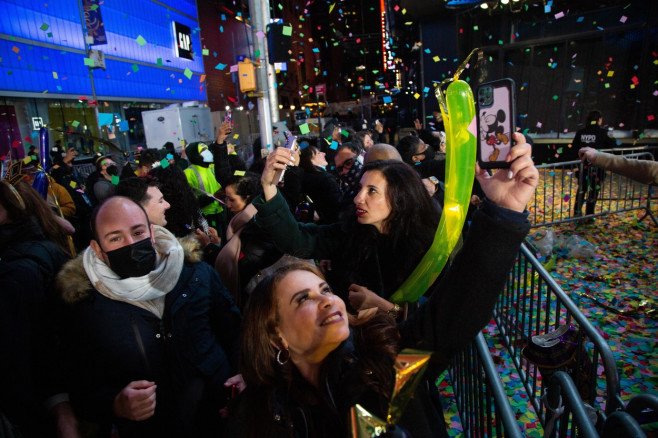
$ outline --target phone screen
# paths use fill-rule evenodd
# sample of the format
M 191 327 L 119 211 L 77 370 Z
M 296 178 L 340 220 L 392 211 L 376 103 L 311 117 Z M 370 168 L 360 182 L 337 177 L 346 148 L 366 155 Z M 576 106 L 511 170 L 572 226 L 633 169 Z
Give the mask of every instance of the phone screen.
M 510 164 L 505 161 L 512 146 L 512 137 L 514 130 L 515 113 L 514 108 L 514 82 L 510 79 L 503 79 L 498 81 L 483 84 L 478 87 L 477 96 L 478 112 L 477 110 L 479 136 L 478 141 L 478 160 L 482 168 L 508 168 Z

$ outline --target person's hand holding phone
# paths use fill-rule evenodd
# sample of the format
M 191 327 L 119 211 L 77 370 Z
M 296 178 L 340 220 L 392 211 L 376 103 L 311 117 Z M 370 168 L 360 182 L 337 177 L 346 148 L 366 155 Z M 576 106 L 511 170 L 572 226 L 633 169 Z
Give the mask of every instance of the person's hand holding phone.
M 476 162 L 475 175 L 484 193 L 489 200 L 498 206 L 522 213 L 534 193 L 539 181 L 539 174 L 531 157 L 531 146 L 527 144 L 523 135 L 519 133 L 514 133 L 513 138 L 516 143 L 507 156 L 506 160 L 509 164 L 509 169 L 498 169 L 491 175 Z
M 219 144 L 223 144 L 226 140 L 228 136 L 232 131 L 231 122 L 229 121 L 225 121 L 219 128 L 218 136 L 217 139 L 217 143 Z
M 265 161 L 265 166 L 261 178 L 261 184 L 263 188 L 263 193 L 266 201 L 268 201 L 276 195 L 277 189 L 277 185 L 280 179 L 281 174 L 288 165 L 294 165 L 293 151 L 285 147 L 278 147 L 271 153 L 267 157 Z

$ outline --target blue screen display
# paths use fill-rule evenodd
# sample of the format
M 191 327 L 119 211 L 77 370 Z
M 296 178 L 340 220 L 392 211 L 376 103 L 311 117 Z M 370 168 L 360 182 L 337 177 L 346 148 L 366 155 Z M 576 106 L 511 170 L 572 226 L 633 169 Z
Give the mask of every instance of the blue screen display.
M 204 72 L 195 2 L 191 0 L 159 1 L 112 0 L 101 2 L 99 7 L 108 44 L 91 46 L 105 54 L 106 70 L 94 69 L 93 76 L 97 96 L 174 100 L 207 100 L 205 84 L 198 81 Z M 5 34 L 0 39 L 0 91 L 70 94 L 75 97 L 92 94 L 88 68 L 85 64 L 85 50 L 83 28 L 78 0 L 0 0 L 0 34 Z M 176 57 L 175 50 L 176 39 L 172 25 L 174 21 L 190 28 L 191 49 L 194 55 L 193 61 Z

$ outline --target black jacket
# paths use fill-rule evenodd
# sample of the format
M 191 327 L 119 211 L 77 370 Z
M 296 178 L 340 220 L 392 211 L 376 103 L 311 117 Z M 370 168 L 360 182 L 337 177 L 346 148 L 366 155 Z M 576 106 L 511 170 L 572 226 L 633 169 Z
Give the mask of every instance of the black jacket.
M 469 344 L 490 319 L 495 302 L 505 283 L 521 242 L 529 230 L 528 222 L 510 222 L 505 220 L 505 214 L 479 211 L 460 252 L 428 301 L 423 305 L 406 321 L 398 325 L 401 348 L 413 348 L 434 351 L 433 364 L 439 372 L 446 368 L 453 355 Z M 321 379 L 321 389 L 312 388 L 299 374 L 293 375 L 288 383 L 274 388 L 248 387 L 242 396 L 233 419 L 232 436 L 250 436 L 244 432 L 256 430 L 259 436 L 304 438 L 327 437 L 348 437 L 348 410 L 357 403 L 379 418 L 385 419 L 388 400 L 371 389 L 370 382 L 374 377 L 364 368 L 363 355 L 368 355 L 368 346 L 353 341 L 354 335 L 344 342 L 328 356 Z M 426 388 L 420 386 L 404 411 L 400 423 L 414 437 L 437 437 L 445 433 L 430 402 Z M 385 357 L 375 357 L 385 366 L 393 366 L 391 360 Z M 362 328 L 353 328 L 353 334 Z
M 121 437 L 145 437 L 206 436 L 201 433 L 217 433 L 217 415 L 225 400 L 224 380 L 236 373 L 238 356 L 240 315 L 216 271 L 205 263 L 200 262 L 201 255 L 192 237 L 183 242 L 186 249 L 186 260 L 176 286 L 166 295 L 163 319 L 141 308 L 125 302 L 109 299 L 91 287 L 80 257 L 68 263 L 58 276 L 58 286 L 67 305 L 67 335 L 65 339 L 69 354 L 71 375 L 71 402 L 81 418 L 100 424 L 102 435 L 109 436 L 110 424 L 116 425 Z M 137 380 L 147 380 L 157 383 L 155 415 L 148 420 L 137 422 L 115 417 L 113 411 L 113 399 L 129 382 Z
M 313 170 L 304 170 L 302 182 L 302 190 L 304 195 L 310 197 L 313 202 L 313 206 L 320 219 L 318 223 L 323 224 L 329 224 L 337 221 L 342 199 L 342 195 L 339 184 L 333 175 L 322 169 L 318 168 Z
M 346 300 L 349 284 L 355 283 L 366 287 L 386 299 L 397 289 L 420 259 L 431 242 L 431 236 L 421 236 L 419 232 L 411 235 L 405 243 L 405 254 L 395 250 L 389 237 L 385 235 L 377 235 L 375 228 L 369 225 L 361 225 L 348 220 L 325 225 L 298 223 L 290 213 L 281 194 L 277 193 L 275 197 L 266 203 L 260 198 L 256 198 L 253 203 L 258 210 L 255 220 L 257 225 L 263 228 L 272 238 L 278 249 L 285 253 L 301 258 L 328 259 L 332 261 L 332 269 L 328 274 L 328 280 L 337 295 Z M 362 261 L 356 267 L 353 256 L 357 251 L 365 254 Z M 359 246 L 357 239 L 362 237 L 367 238 L 366 247 L 353 248 Z
M 56 320 L 57 305 L 54 292 L 54 279 L 59 269 L 68 259 L 59 247 L 47 239 L 34 221 L 3 224 L 0 228 L 0 351 L 4 352 L 0 365 L 0 409 L 21 431 L 27 437 L 39 437 L 48 436 L 46 430 L 50 427 L 43 402 L 49 397 L 66 390 L 61 368 L 61 352 L 58 348 Z

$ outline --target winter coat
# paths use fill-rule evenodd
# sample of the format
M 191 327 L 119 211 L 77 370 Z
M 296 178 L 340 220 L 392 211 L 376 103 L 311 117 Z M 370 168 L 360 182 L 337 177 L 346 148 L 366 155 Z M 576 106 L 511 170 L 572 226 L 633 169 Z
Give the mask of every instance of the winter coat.
M 422 256 L 422 252 L 414 253 L 410 248 L 428 247 L 432 240 L 428 242 L 418 233 L 410 236 L 405 246 L 406 254 L 395 250 L 389 236 L 377 233 L 374 227 L 354 223 L 349 220 L 326 225 L 306 224 L 299 224 L 290 213 L 281 194 L 277 193 L 273 199 L 265 203 L 262 197 L 256 198 L 253 203 L 258 210 L 255 220 L 257 225 L 265 230 L 271 237 L 280 251 L 300 258 L 327 259 L 332 260 L 332 269 L 327 273 L 328 280 L 336 294 L 347 301 L 348 287 L 352 282 L 366 287 L 384 298 L 388 298 L 400 285 L 405 280 L 400 278 L 412 272 L 401 272 L 403 265 L 415 266 Z M 371 240 L 373 247 L 367 257 L 358 267 L 353 265 L 352 249 L 349 245 L 354 242 L 354 236 L 361 236 L 367 233 L 376 234 Z M 405 260 L 410 253 L 413 260 Z
M 71 371 L 71 400 L 76 412 L 81 418 L 100 424 L 101 431 L 109 436 L 110 424 L 115 424 L 122 438 L 133 437 L 203 436 L 217 433 L 217 415 L 225 400 L 223 382 L 236 373 L 237 366 L 240 314 L 215 270 L 205 263 L 200 262 L 202 255 L 194 238 L 182 239 L 186 257 L 177 285 L 165 296 L 165 311 L 161 320 L 148 311 L 128 303 L 109 299 L 92 288 L 83 266 L 81 257 L 69 262 L 60 273 L 57 280 L 63 299 L 68 305 L 66 318 L 68 330 L 65 342 L 68 347 Z M 115 417 L 113 410 L 113 400 L 126 385 L 139 379 L 157 383 L 156 398 L 157 404 L 154 416 L 144 421 L 137 422 Z
M 329 224 L 337 221 L 341 206 L 342 194 L 339 183 L 333 175 L 322 169 L 316 169 L 311 171 L 305 170 L 302 181 L 302 189 L 304 194 L 310 197 L 313 202 L 313 206 L 320 219 L 318 223 L 323 224 Z
M 56 311 L 54 288 L 55 275 L 68 258 L 56 244 L 47 239 L 35 221 L 23 221 L 0 225 L 0 351 L 4 352 L 0 365 L 0 409 L 14 425 L 19 427 L 25 437 L 39 437 L 48 436 L 46 431 L 51 427 L 43 404 L 47 398 L 61 392 L 66 392 L 60 365 L 60 352 L 57 348 L 57 331 L 54 323 Z
M 401 337 L 399 347 L 434 351 L 432 363 L 439 372 L 445 369 L 453 356 L 470 343 L 490 319 L 495 302 L 504 285 L 520 245 L 529 229 L 529 224 L 518 216 L 509 221 L 510 213 L 489 209 L 477 212 L 463 247 L 427 302 L 398 326 Z M 348 437 L 348 423 L 349 409 L 357 403 L 376 416 L 385 420 L 389 400 L 375 392 L 369 384 L 376 376 L 367 369 L 363 358 L 367 357 L 386 367 L 394 365 L 389 358 L 372 353 L 370 344 L 354 341 L 362 326 L 352 328 L 352 335 L 326 358 L 322 368 L 319 388 L 314 388 L 297 373 L 277 387 L 248 387 L 242 395 L 232 421 L 231 436 L 251 436 L 247 431 L 255 431 L 258 436 L 307 438 L 326 437 Z M 404 411 L 399 424 L 408 430 L 412 437 L 434 437 L 444 435 L 437 413 L 428 396 L 427 388 L 420 385 Z

